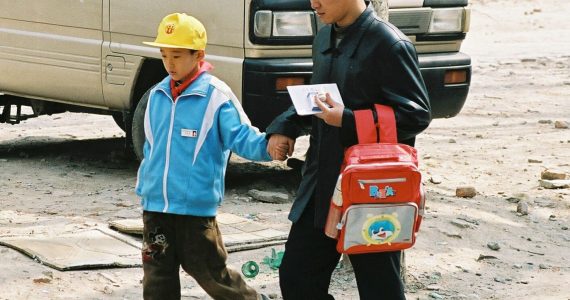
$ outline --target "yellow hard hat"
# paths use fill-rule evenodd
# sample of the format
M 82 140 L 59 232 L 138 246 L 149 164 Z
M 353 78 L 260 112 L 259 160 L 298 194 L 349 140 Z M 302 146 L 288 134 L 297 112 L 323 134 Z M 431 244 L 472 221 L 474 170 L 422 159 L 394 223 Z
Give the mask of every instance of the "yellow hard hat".
M 142 42 L 145 44 L 158 47 L 167 48 L 182 48 L 196 50 L 205 50 L 207 41 L 207 37 L 205 28 L 202 23 L 195 18 L 184 13 L 173 13 L 163 18 L 158 28 L 157 36 L 154 42 Z

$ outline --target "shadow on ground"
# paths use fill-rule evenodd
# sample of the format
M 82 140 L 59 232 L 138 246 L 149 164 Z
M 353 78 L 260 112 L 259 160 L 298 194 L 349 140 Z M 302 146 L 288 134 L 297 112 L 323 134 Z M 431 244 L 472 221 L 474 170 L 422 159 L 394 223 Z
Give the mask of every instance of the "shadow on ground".
M 20 139 L 0 142 L 0 158 L 6 159 L 47 160 L 54 162 L 85 164 L 91 167 L 110 169 L 126 169 L 136 172 L 139 162 L 129 153 L 125 151 L 124 138 L 105 138 L 80 140 L 39 136 L 33 136 Z M 228 166 L 226 174 L 226 188 L 231 189 L 246 189 L 257 188 L 265 190 L 269 187 L 280 187 L 292 192 L 296 190 L 300 179 L 300 173 L 298 169 L 293 169 L 280 162 L 274 163 L 258 163 L 232 158 Z

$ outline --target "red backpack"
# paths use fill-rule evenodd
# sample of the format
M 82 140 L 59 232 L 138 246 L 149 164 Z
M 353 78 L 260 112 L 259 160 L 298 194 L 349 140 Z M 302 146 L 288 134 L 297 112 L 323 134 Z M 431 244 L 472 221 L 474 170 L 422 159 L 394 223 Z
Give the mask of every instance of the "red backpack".
M 354 111 L 359 144 L 349 147 L 346 151 L 335 191 L 333 195 L 324 233 L 333 238 L 338 238 L 337 249 L 340 253 L 354 254 L 402 250 L 413 246 L 423 215 L 425 198 L 419 170 L 416 149 L 410 146 L 397 143 L 395 116 L 392 107 L 375 104 L 378 126 L 375 121 L 372 110 L 362 110 Z

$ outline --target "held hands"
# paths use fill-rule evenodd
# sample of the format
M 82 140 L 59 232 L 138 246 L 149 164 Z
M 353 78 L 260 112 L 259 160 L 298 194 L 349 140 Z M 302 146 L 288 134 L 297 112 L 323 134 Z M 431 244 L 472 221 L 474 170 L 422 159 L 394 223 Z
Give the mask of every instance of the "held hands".
M 295 140 L 288 137 L 284 135 L 278 134 L 272 134 L 269 139 L 267 147 L 267 151 L 273 160 L 279 160 L 284 161 L 287 157 L 292 155 L 294 150 Z
M 321 113 L 315 114 L 315 116 L 323 120 L 326 124 L 337 127 L 341 127 L 342 123 L 342 118 L 344 109 L 344 105 L 336 102 L 332 100 L 329 93 L 326 93 L 326 100 L 322 101 L 318 99 L 315 99 L 315 102 L 322 111 Z

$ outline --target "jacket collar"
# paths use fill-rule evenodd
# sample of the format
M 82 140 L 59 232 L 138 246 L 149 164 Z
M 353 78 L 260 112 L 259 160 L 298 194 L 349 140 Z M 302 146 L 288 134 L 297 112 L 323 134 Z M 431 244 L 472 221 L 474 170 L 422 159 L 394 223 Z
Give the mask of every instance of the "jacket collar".
M 206 96 L 208 92 L 211 75 L 207 72 L 203 72 L 181 93 L 179 97 L 181 97 L 189 95 L 193 95 Z M 170 99 L 172 94 L 170 86 L 171 77 L 167 76 L 157 85 L 157 89 L 163 90 L 167 95 Z
M 368 3 L 366 8 L 353 24 L 349 25 L 344 38 L 339 45 L 338 50 L 341 53 L 346 53 L 350 56 L 352 56 L 356 50 L 363 36 L 370 24 L 375 18 L 375 16 L 372 5 Z M 317 45 L 316 50 L 325 53 L 331 51 L 335 48 L 332 36 L 332 24 L 321 28 L 325 37 L 322 44 Z

